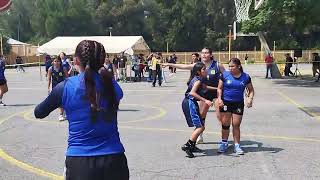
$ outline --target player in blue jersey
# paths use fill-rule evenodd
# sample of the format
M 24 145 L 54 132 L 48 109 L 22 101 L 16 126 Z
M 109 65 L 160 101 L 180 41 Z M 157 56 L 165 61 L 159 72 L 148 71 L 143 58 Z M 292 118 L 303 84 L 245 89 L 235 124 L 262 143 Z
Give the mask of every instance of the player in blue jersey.
M 7 81 L 4 74 L 5 70 L 5 61 L 3 56 L 1 54 L 0 56 L 0 106 L 5 106 L 7 105 L 2 102 L 3 95 L 7 92 L 8 92 L 8 91 Z
M 63 68 L 67 70 L 68 76 L 70 76 L 72 71 L 72 67 L 70 63 L 70 60 L 69 60 L 64 52 L 61 52 L 59 55 L 59 56 L 61 59 Z
M 61 82 L 65 80 L 68 76 L 67 70 L 62 66 L 62 62 L 60 58 L 61 57 L 57 57 L 53 59 L 52 65 L 48 70 L 48 93 L 57 85 Z M 62 109 L 60 106 L 59 111 L 60 109 L 60 114 L 58 118 L 59 121 L 63 121 L 66 120 L 64 113 L 63 107 Z
M 217 99 L 217 89 L 219 80 L 221 73 L 225 70 L 223 66 L 224 65 L 219 64 L 218 61 L 213 58 L 212 52 L 213 51 L 209 48 L 206 47 L 202 49 L 201 54 L 201 62 L 205 63 L 207 75 L 203 79 L 203 84 L 207 87 L 203 89 L 203 91 L 204 97 L 208 100 L 215 102 L 216 97 Z M 192 70 L 192 69 L 196 63 L 190 64 L 178 64 L 164 63 L 163 66 L 165 67 L 167 66 L 182 69 Z M 209 106 L 205 103 L 200 101 L 199 104 L 200 110 L 200 114 L 203 119 L 204 122 L 209 108 Z M 219 120 L 220 120 L 219 109 L 218 105 L 215 103 L 216 115 L 218 119 Z M 203 143 L 203 139 L 202 134 L 198 137 L 197 143 Z
M 254 89 L 249 75 L 243 71 L 240 60 L 236 58 L 232 58 L 229 63 L 229 71 L 225 71 L 222 75 L 219 81 L 218 92 L 218 99 L 217 101 L 220 107 L 220 111 L 222 128 L 222 140 L 219 146 L 218 152 L 223 153 L 227 151 L 228 145 L 229 130 L 232 122 L 232 127 L 234 142 L 234 149 L 235 153 L 239 155 L 245 154 L 240 145 L 240 125 L 242 120 L 244 109 L 244 92 L 247 88 L 248 93 L 247 96 L 246 105 L 248 108 L 252 107 L 253 100 L 254 94 Z
M 195 127 L 195 128 L 190 138 L 187 142 L 187 143 L 182 146 L 182 150 L 186 152 L 189 158 L 193 158 L 194 156 L 193 152 L 201 151 L 195 146 L 198 136 L 205 130 L 204 123 L 204 119 L 201 117 L 198 104 L 197 101 L 200 101 L 204 103 L 209 107 L 213 105 L 213 101 L 205 99 L 203 93 L 203 86 L 202 84 L 203 78 L 207 76 L 205 64 L 201 62 L 199 62 L 195 64 L 193 68 L 192 73 L 188 82 L 188 88 L 185 94 L 185 97 L 182 103 L 182 107 L 187 123 L 189 127 Z
M 122 90 L 118 84 L 114 79 L 112 74 L 103 67 L 105 56 L 105 51 L 103 45 L 95 41 L 83 40 L 78 45 L 73 59 L 80 73 L 79 75 L 70 77 L 56 86 L 45 100 L 35 108 L 34 115 L 38 118 L 43 118 L 47 116 L 55 109 L 61 106 L 65 109 L 69 125 L 69 132 L 68 145 L 65 163 L 66 167 L 65 176 L 65 180 L 85 180 L 92 179 L 107 180 L 111 179 L 118 180 L 125 180 L 129 179 L 129 172 L 126 157 L 124 153 L 125 150 L 120 140 L 117 123 L 117 113 L 120 100 L 123 96 Z

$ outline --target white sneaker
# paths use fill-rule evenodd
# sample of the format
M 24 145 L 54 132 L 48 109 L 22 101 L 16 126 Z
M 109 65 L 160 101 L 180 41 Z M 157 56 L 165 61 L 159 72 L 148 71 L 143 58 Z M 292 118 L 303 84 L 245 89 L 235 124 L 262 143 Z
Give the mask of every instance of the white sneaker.
M 7 105 L 2 102 L 0 102 L 0 106 L 5 106 Z
M 200 134 L 197 139 L 196 144 L 203 144 L 204 143 L 203 136 L 204 135 Z
M 65 121 L 66 120 L 64 116 L 61 114 L 60 114 L 58 118 L 59 121 Z

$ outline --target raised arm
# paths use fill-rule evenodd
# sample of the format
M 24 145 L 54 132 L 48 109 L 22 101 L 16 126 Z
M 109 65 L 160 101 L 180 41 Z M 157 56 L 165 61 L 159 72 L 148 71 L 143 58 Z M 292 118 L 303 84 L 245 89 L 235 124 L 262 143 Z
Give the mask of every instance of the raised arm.
M 194 64 L 179 64 L 167 63 L 163 63 L 162 65 L 163 67 L 167 67 L 167 66 L 175 68 L 180 69 L 192 70 L 194 66 Z
M 44 118 L 49 115 L 52 111 L 56 109 L 62 105 L 62 98 L 65 82 L 64 80 L 63 82 L 61 82 L 56 86 L 53 89 L 47 98 L 42 102 L 38 105 L 36 107 L 34 111 L 34 114 L 36 118 Z

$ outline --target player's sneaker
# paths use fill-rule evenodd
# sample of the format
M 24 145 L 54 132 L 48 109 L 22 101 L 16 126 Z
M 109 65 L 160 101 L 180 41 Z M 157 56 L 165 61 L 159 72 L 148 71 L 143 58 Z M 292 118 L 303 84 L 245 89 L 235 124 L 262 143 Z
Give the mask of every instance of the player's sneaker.
M 64 114 L 60 114 L 58 118 L 59 121 L 65 121 L 66 120 L 64 116 L 62 115 Z
M 196 144 L 203 144 L 204 142 L 202 134 L 200 134 L 197 139 Z
M 218 152 L 219 153 L 223 153 L 227 152 L 228 144 L 228 143 L 221 142 L 219 145 Z
M 241 147 L 240 144 L 235 144 L 234 148 L 234 152 L 238 155 L 244 155 L 244 152 Z
M 194 145 L 191 149 L 192 153 L 193 152 L 201 153 L 205 151 L 195 146 Z
M 192 158 L 194 157 L 194 154 L 192 152 L 192 147 L 190 145 L 184 144 L 181 148 L 182 150 L 186 152 L 187 156 L 187 157 Z
M 2 102 L 0 102 L 0 106 L 5 106 L 7 105 Z

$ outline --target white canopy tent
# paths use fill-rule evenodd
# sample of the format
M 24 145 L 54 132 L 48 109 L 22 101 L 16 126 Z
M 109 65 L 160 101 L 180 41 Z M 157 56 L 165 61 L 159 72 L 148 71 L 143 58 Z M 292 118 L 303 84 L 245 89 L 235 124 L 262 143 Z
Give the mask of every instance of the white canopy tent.
M 75 51 L 77 45 L 83 40 L 94 40 L 103 44 L 106 52 L 113 54 L 118 54 L 123 52 L 130 55 L 141 53 L 149 53 L 150 49 L 145 41 L 142 36 L 80 36 L 76 37 L 57 37 L 39 47 L 37 50 L 38 54 L 42 54 L 57 55 L 61 52 L 65 52 L 68 55 L 73 55 Z

